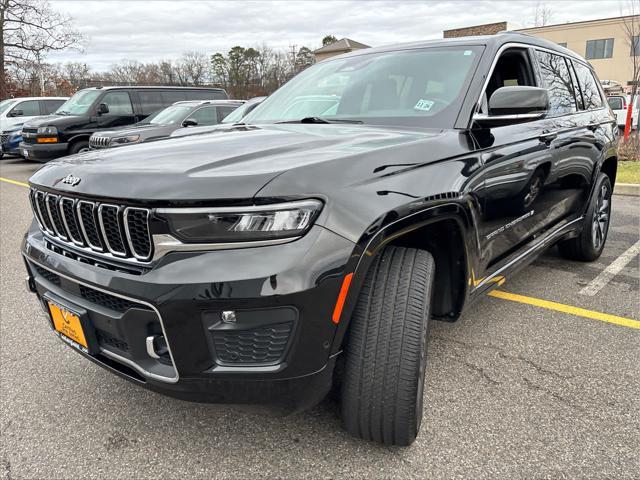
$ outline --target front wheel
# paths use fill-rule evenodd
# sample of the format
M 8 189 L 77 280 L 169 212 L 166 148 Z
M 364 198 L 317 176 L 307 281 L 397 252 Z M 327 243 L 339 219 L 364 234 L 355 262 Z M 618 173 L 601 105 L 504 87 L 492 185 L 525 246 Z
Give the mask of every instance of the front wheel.
M 85 140 L 81 140 L 72 144 L 69 148 L 69 155 L 89 151 L 89 142 Z
M 600 173 L 597 178 L 594 193 L 592 197 L 583 222 L 583 226 L 581 234 L 575 238 L 570 239 L 559 243 L 559 249 L 562 256 L 571 260 L 588 261 L 594 261 L 601 255 L 607 238 L 610 220 L 612 188 L 609 178 L 606 174 Z
M 343 421 L 346 429 L 355 436 L 387 445 L 407 446 L 413 443 L 420 429 L 422 418 L 424 381 L 427 345 L 427 332 L 434 273 L 434 259 L 427 251 L 396 247 L 387 247 L 375 260 L 368 273 L 351 320 L 346 348 L 344 374 L 341 395 Z

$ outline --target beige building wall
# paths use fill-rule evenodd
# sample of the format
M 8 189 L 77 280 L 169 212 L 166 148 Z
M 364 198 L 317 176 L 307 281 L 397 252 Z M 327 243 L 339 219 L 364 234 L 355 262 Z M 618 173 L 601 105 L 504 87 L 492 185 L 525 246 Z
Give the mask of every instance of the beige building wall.
M 633 74 L 633 59 L 631 55 L 631 47 L 623 23 L 634 21 L 640 24 L 640 16 L 634 16 L 597 20 L 532 28 L 518 30 L 519 32 L 540 37 L 558 43 L 566 43 L 566 47 L 586 58 L 586 48 L 587 40 L 614 38 L 613 53 L 611 58 L 588 60 L 594 68 L 600 80 L 614 80 L 620 83 L 623 87 L 628 88 L 628 82 L 632 80 Z M 640 30 L 637 26 L 636 31 Z

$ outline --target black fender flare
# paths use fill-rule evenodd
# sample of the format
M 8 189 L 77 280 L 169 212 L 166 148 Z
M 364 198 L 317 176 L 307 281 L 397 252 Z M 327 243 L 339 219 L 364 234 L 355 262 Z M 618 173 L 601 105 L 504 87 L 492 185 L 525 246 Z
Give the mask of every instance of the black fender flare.
M 399 216 L 397 209 L 380 217 L 368 228 L 357 243 L 349 260 L 344 268 L 345 276 L 352 274 L 332 344 L 331 355 L 338 353 L 341 349 L 344 337 L 348 329 L 351 317 L 367 273 L 376 255 L 387 245 L 393 241 L 418 229 L 443 220 L 454 220 L 462 231 L 465 257 L 465 278 L 469 278 L 469 272 L 472 267 L 470 262 L 476 247 L 469 233 L 473 226 L 472 217 L 468 211 L 469 207 L 463 199 L 459 197 L 458 201 L 439 202 L 432 205 L 424 206 L 418 210 L 410 207 L 404 208 L 406 215 Z M 465 283 L 466 290 L 464 296 L 465 302 L 469 294 L 467 281 Z

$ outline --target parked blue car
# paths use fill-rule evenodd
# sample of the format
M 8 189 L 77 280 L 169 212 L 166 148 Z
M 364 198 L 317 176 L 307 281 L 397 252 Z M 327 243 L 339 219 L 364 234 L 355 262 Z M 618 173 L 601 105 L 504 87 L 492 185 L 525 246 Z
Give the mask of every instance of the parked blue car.
M 22 124 L 14 128 L 3 133 L 1 137 L 2 154 L 0 154 L 0 159 L 5 154 L 16 155 L 20 155 L 19 144 L 22 140 Z

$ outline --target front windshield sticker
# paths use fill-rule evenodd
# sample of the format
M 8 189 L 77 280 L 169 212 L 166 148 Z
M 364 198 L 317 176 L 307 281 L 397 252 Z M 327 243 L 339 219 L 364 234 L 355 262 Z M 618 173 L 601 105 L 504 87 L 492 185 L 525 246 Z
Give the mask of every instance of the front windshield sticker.
M 429 100 L 421 99 L 419 99 L 419 100 L 414 107 L 415 110 L 427 111 L 431 111 L 430 110 L 434 104 L 434 102 Z

